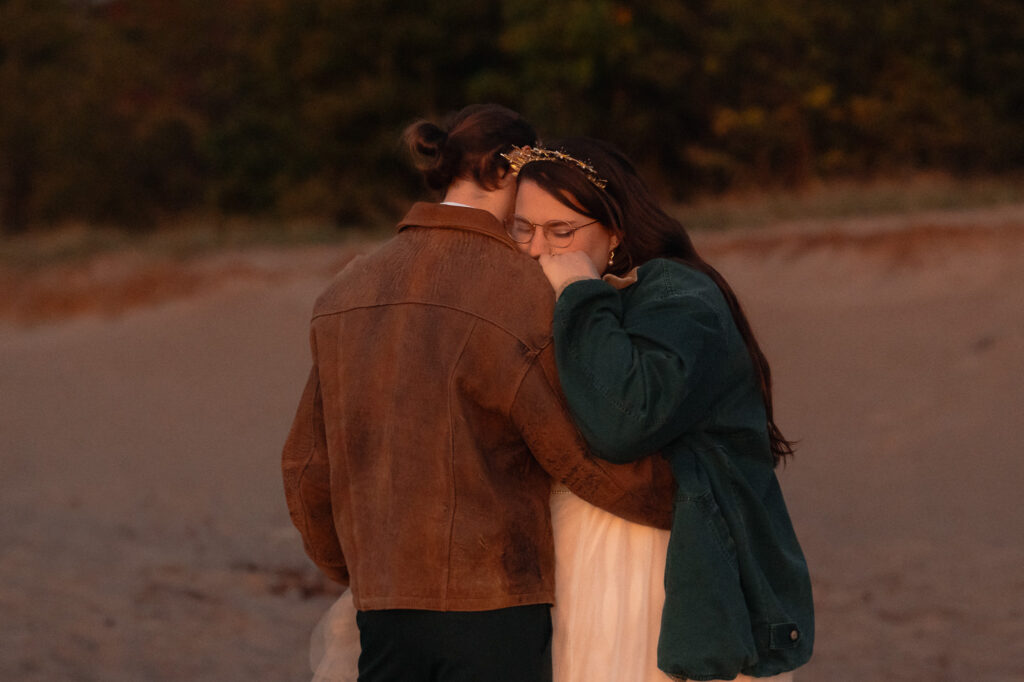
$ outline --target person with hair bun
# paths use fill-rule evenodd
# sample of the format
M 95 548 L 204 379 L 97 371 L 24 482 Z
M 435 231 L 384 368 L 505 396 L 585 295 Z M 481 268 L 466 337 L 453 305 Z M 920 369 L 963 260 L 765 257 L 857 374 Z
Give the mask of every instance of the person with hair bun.
M 508 161 L 500 155 L 516 145 L 532 144 L 536 137 L 535 131 L 525 119 L 509 109 L 496 105 L 470 105 L 451 116 L 443 128 L 430 121 L 422 120 L 412 124 L 404 132 L 403 139 L 428 188 L 444 194 L 442 204 L 471 207 L 488 211 L 502 223 L 510 214 L 516 191 L 514 179 L 509 173 Z
M 513 216 L 507 224 L 510 236 L 541 265 L 556 295 L 553 330 L 559 378 L 574 418 L 595 455 L 615 463 L 668 459 L 678 485 L 670 535 L 617 518 L 567 493 L 554 506 L 560 599 L 554 611 L 556 681 L 665 680 L 658 667 L 674 679 L 721 680 L 760 678 L 791 679 L 790 672 L 810 659 L 814 635 L 813 604 L 808 570 L 773 469 L 794 451 L 774 421 L 770 369 L 737 298 L 725 279 L 698 254 L 684 228 L 658 205 L 628 159 L 609 143 L 580 137 L 543 147 L 522 145 L 506 155 L 520 183 Z M 639 664 L 609 674 L 625 658 Z M 559 642 L 560 631 L 573 642 Z M 558 651 L 570 652 L 560 663 Z
M 357 633 L 343 619 L 327 618 L 326 650 L 313 651 L 317 680 L 361 680 L 532 682 L 552 679 L 550 606 L 555 599 L 555 558 L 549 506 L 553 481 L 594 505 L 632 522 L 667 528 L 672 516 L 673 482 L 668 463 L 654 457 L 619 466 L 593 459 L 570 417 L 559 388 L 550 326 L 555 301 L 541 267 L 519 250 L 504 228 L 515 201 L 516 181 L 505 156 L 515 148 L 536 144 L 536 133 L 517 113 L 497 105 L 474 105 L 457 112 L 442 126 L 424 120 L 409 126 L 404 138 L 428 186 L 442 194 L 441 203 L 416 203 L 398 226 L 398 234 L 373 252 L 349 263 L 314 303 L 310 337 L 313 363 L 282 457 L 285 498 L 308 555 L 326 575 L 349 588 L 331 611 L 356 608 Z

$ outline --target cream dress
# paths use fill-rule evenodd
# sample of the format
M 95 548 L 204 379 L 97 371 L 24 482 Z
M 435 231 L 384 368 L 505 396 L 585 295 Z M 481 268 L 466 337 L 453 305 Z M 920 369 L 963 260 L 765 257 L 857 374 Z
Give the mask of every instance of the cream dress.
M 656 651 L 664 597 L 664 574 L 669 532 L 630 523 L 585 502 L 561 486 L 556 486 L 550 498 L 556 557 L 556 606 L 552 609 L 553 631 L 552 651 L 554 682 L 667 682 L 671 679 L 657 668 Z M 359 640 L 350 590 L 345 592 L 323 617 L 314 630 L 310 652 L 313 682 L 356 682 Z M 792 672 L 767 679 L 779 682 L 792 682 Z M 753 680 L 741 675 L 736 680 Z

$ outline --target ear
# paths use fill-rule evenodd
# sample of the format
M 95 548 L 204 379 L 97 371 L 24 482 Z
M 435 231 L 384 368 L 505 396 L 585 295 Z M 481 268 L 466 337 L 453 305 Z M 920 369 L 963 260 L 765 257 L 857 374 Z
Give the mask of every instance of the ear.
M 617 249 L 621 242 L 618 236 L 613 233 L 610 237 L 610 250 L 614 250 Z
M 517 175 L 509 169 L 503 169 L 499 177 L 498 188 L 500 189 L 504 189 L 510 186 L 515 186 L 517 181 Z

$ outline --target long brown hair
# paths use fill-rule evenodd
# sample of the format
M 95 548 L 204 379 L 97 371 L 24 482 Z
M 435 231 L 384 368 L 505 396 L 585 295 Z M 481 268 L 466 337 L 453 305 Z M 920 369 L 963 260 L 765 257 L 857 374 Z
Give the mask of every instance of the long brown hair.
M 775 465 L 794 452 L 794 443 L 785 439 L 774 420 L 770 366 L 757 341 L 746 316 L 735 294 L 722 275 L 699 255 L 684 227 L 661 209 L 627 157 L 611 144 L 590 138 L 571 138 L 549 145 L 592 165 L 599 176 L 607 181 L 605 189 L 599 189 L 579 170 L 564 164 L 542 161 L 529 163 L 522 168 L 518 177 L 534 181 L 568 207 L 599 221 L 619 237 L 620 241 L 610 273 L 620 275 L 654 258 L 674 259 L 706 274 L 720 289 L 730 309 L 734 322 L 746 345 L 763 398 L 773 461 Z
M 457 178 L 471 179 L 486 190 L 494 190 L 509 167 L 507 161 L 499 154 L 509 151 L 512 146 L 533 145 L 537 137 L 535 130 L 521 115 L 512 110 L 498 104 L 477 104 L 468 106 L 448 116 L 441 126 L 427 120 L 419 120 L 407 127 L 403 135 L 403 140 L 429 188 L 438 191 L 443 191 Z

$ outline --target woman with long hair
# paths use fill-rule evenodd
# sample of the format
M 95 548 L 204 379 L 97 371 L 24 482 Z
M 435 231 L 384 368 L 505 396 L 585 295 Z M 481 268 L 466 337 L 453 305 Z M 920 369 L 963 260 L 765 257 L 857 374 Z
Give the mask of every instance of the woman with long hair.
M 642 677 L 615 677 L 599 672 L 620 657 L 623 637 L 642 652 L 657 649 L 657 666 L 676 679 L 726 679 L 787 675 L 810 658 L 813 639 L 813 610 L 809 574 L 773 469 L 794 450 L 774 421 L 770 368 L 737 298 L 725 279 L 698 254 L 684 228 L 659 207 L 627 158 L 607 143 L 580 137 L 544 148 L 522 147 L 507 155 L 520 184 L 508 234 L 542 266 L 557 296 L 553 327 L 560 380 L 575 421 L 596 455 L 620 463 L 650 456 L 666 456 L 677 480 L 676 505 L 666 554 L 657 550 L 661 532 L 615 518 L 570 496 L 553 498 L 556 536 L 555 680 L 658 679 L 649 669 Z M 636 605 L 634 617 L 618 603 Z M 646 544 L 653 553 L 638 553 L 635 548 Z M 664 607 L 658 583 L 664 574 Z

